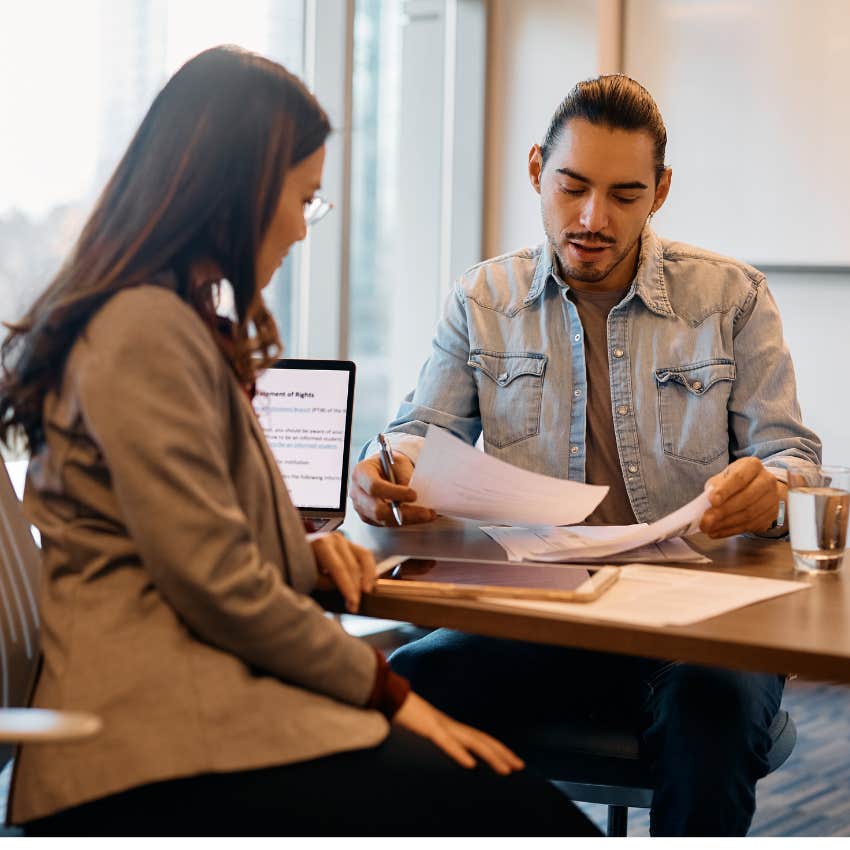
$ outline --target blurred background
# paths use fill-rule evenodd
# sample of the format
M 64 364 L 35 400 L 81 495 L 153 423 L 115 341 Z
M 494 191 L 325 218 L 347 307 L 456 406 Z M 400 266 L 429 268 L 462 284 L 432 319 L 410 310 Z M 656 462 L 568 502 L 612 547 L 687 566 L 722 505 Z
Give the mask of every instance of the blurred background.
M 0 0 L 0 320 L 12 321 L 50 280 L 156 92 L 183 61 L 211 44 L 236 43 L 280 61 L 305 79 L 331 114 L 335 132 L 329 145 L 324 191 L 336 209 L 287 260 L 275 279 L 270 298 L 290 355 L 352 358 L 358 366 L 354 443 L 357 448 L 384 424 L 415 380 L 450 283 L 468 266 L 487 257 L 541 241 L 538 201 L 526 178 L 527 151 L 541 136 L 558 102 L 576 81 L 603 72 L 624 71 L 648 87 L 658 100 L 669 130 L 668 162 L 675 169 L 671 198 L 655 223 L 659 233 L 749 261 L 765 270 L 783 314 L 787 340 L 795 360 L 804 417 L 824 438 L 826 460 L 850 462 L 841 423 L 850 416 L 850 403 L 836 383 L 848 354 L 845 328 L 850 310 L 850 4 L 845 0 L 244 0 L 238 3 L 205 0 Z

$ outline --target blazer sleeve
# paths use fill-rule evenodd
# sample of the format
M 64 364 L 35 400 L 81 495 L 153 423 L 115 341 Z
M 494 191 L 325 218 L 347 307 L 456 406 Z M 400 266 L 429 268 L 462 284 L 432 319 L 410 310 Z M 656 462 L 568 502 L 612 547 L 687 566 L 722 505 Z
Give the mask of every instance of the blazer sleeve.
M 198 637 L 286 681 L 356 705 L 365 705 L 373 688 L 377 661 L 371 647 L 345 633 L 313 600 L 286 585 L 279 565 L 264 561 L 240 505 L 228 467 L 228 368 L 202 321 L 190 306 L 168 291 L 145 287 L 116 295 L 89 324 L 72 377 L 85 426 L 102 453 L 112 479 L 111 483 L 128 531 L 159 592 Z

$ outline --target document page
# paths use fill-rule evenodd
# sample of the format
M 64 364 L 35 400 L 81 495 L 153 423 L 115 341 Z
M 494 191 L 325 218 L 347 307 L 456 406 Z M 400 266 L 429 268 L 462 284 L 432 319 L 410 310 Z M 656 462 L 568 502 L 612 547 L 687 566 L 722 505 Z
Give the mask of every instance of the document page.
M 789 581 L 665 566 L 629 565 L 620 568 L 620 580 L 596 601 L 585 603 L 508 600 L 487 600 L 491 604 L 564 615 L 571 618 L 596 619 L 647 626 L 684 626 L 771 598 L 807 589 L 811 586 L 803 581 Z
M 609 536 L 604 527 L 562 528 L 550 528 L 536 535 L 537 540 L 530 540 L 528 545 L 536 547 L 522 552 L 524 559 L 540 561 L 563 562 L 589 558 L 601 559 L 696 532 L 702 515 L 711 506 L 708 497 L 704 493 L 672 513 L 653 523 L 611 528 L 621 530 Z M 518 546 L 514 540 L 513 549 Z
M 417 492 L 419 504 L 446 515 L 477 519 L 492 523 L 506 523 L 525 526 L 552 526 L 574 524 L 582 521 L 594 510 L 608 492 L 608 487 L 592 485 L 552 478 L 515 467 L 477 450 L 438 427 L 430 426 L 409 485 Z
M 298 507 L 338 508 L 341 496 L 348 386 L 347 371 L 302 369 L 269 369 L 258 377 L 254 403 L 255 410 L 294 504 Z
M 611 564 L 630 563 L 711 563 L 710 559 L 697 552 L 678 536 L 617 553 L 610 553 L 604 556 L 588 556 L 579 550 L 570 558 L 570 562 L 602 562 Z M 481 530 L 502 546 L 509 560 L 520 562 L 532 559 L 532 553 L 539 551 L 545 546 L 555 529 L 508 526 L 482 526 Z M 635 526 L 573 526 L 568 529 L 556 529 L 560 531 L 568 531 L 587 541 L 588 546 L 623 535 Z

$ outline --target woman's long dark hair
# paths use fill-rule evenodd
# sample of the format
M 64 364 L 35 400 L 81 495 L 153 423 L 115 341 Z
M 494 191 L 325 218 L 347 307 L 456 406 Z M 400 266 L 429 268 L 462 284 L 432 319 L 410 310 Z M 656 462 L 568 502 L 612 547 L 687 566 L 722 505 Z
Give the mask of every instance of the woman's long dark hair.
M 274 62 L 232 46 L 210 48 L 187 62 L 168 82 L 153 103 L 97 203 L 68 259 L 51 283 L 19 322 L 12 324 L 0 351 L 0 437 L 9 446 L 21 435 L 32 453 L 44 443 L 43 407 L 46 394 L 59 384 L 69 350 L 94 313 L 117 291 L 148 281 L 165 270 L 175 273 L 178 293 L 210 321 L 214 318 L 212 284 L 198 288 L 189 273 L 195 262 L 213 262 L 233 288 L 236 316 L 226 348 L 238 377 L 246 383 L 281 350 L 276 324 L 262 301 L 255 274 L 255 257 L 275 209 L 287 170 L 321 147 L 331 129 L 326 114 L 299 79 Z

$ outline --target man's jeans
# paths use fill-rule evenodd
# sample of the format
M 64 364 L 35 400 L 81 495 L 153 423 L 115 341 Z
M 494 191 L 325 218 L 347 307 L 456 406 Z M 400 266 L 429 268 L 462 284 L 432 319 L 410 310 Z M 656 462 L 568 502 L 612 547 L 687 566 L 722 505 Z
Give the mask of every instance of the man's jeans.
M 768 772 L 767 755 L 771 745 L 768 730 L 780 704 L 785 679 L 780 675 L 751 673 L 475 636 L 441 629 L 396 651 L 389 660 L 394 670 L 409 678 L 415 691 L 452 716 L 510 741 L 510 729 L 520 724 L 584 717 L 615 717 L 632 724 L 652 771 L 655 789 L 650 820 L 651 834 L 661 836 L 745 836 L 755 810 L 755 783 Z

